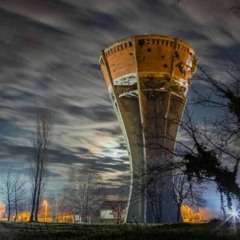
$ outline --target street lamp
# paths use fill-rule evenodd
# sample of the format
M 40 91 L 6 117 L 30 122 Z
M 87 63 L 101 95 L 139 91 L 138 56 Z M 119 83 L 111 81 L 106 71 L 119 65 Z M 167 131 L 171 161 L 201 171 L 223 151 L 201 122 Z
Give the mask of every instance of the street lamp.
M 46 223 L 47 217 L 47 210 L 48 204 L 46 199 L 45 201 L 44 199 L 43 204 L 45 204 L 45 212 L 44 217 Z

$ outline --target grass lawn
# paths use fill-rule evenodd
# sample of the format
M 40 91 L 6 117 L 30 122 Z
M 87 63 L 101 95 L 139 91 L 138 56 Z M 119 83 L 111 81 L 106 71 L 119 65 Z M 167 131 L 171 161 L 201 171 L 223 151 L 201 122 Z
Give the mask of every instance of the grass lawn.
M 105 239 L 118 240 L 122 239 L 139 240 L 182 240 L 234 240 L 240 239 L 240 228 L 238 224 L 223 223 L 219 221 L 201 224 L 191 224 L 183 223 L 167 225 L 161 225 L 157 224 L 155 225 L 125 224 L 121 225 L 99 224 L 76 224 L 36 223 L 8 223 L 2 222 L 0 229 L 0 240 L 33 240 L 37 239 L 46 240 L 63 240 L 67 239 L 72 240 L 97 239 L 101 240 Z

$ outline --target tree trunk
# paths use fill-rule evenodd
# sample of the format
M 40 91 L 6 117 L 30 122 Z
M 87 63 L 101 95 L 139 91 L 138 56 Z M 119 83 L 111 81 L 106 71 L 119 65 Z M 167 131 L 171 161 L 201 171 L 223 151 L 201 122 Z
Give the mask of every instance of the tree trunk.
M 38 219 L 38 212 L 40 204 L 40 198 L 42 193 L 43 187 L 44 175 L 46 170 L 47 160 L 47 154 L 49 142 L 49 139 L 52 128 L 52 113 L 47 109 L 43 109 L 38 113 L 37 120 L 36 129 L 36 133 L 33 140 L 34 156 L 32 160 L 31 167 L 34 171 L 32 172 L 33 188 L 33 194 L 32 205 L 31 209 L 30 222 L 35 220 L 36 222 Z
M 179 201 L 177 204 L 177 222 L 181 222 L 182 221 L 181 214 L 181 205 L 182 205 Z
M 34 188 L 32 201 L 31 212 L 29 220 L 29 222 L 33 222 L 34 220 L 35 213 L 36 203 L 36 199 L 37 187 L 38 171 L 38 167 L 37 169 L 36 175 L 35 177 Z
M 11 203 L 9 189 L 8 191 L 8 206 L 7 217 L 8 221 L 10 221 L 11 207 Z

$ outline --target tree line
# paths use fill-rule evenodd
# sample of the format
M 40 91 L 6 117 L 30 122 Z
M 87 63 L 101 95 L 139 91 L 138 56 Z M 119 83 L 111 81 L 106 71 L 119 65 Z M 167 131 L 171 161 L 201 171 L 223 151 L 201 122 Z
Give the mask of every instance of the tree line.
M 38 113 L 34 133 L 31 140 L 33 151 L 28 163 L 30 167 L 29 179 L 11 166 L 1 175 L 0 188 L 0 199 L 6 208 L 7 220 L 10 221 L 12 213 L 14 215 L 14 221 L 16 221 L 19 213 L 25 210 L 30 212 L 29 222 L 38 221 L 39 211 L 41 208 L 47 177 L 47 168 L 49 164 L 49 149 L 53 126 L 53 113 L 48 109 L 41 109 Z M 87 221 L 88 214 L 92 212 L 99 199 L 100 194 L 97 192 L 100 187 L 101 177 L 96 173 L 85 167 L 86 168 L 81 168 L 69 169 L 69 179 L 58 199 L 58 211 L 79 214 L 83 221 Z M 30 181 L 31 187 L 27 186 Z M 29 195 L 29 189 L 31 192 Z

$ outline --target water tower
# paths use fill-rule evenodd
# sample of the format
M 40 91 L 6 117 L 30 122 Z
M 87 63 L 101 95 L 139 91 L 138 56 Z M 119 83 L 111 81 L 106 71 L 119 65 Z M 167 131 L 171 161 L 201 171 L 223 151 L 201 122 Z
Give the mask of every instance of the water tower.
M 115 42 L 101 52 L 100 61 L 101 70 L 105 80 L 114 109 L 124 134 L 129 154 L 132 175 L 127 218 L 127 222 L 151 223 L 152 222 L 170 223 L 176 221 L 176 204 L 173 198 L 173 181 L 171 170 L 159 173 L 159 179 L 149 184 L 145 184 L 151 179 L 148 169 L 161 169 L 170 161 L 174 147 L 179 125 L 184 109 L 186 102 L 186 96 L 192 75 L 195 72 L 197 60 L 193 48 L 186 43 L 176 38 L 160 35 L 137 35 Z M 143 177 L 140 179 L 141 172 Z

